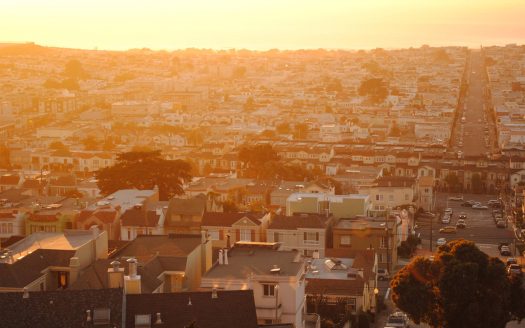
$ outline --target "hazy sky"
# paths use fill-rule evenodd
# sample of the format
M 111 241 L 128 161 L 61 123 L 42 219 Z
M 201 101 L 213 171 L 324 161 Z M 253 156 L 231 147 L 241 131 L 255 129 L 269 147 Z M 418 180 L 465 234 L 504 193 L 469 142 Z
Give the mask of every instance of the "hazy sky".
M 418 46 L 422 44 L 439 45 L 465 45 L 473 47 L 483 44 L 525 43 L 525 0 L 272 0 L 51 0 L 0 0 L 0 41 L 33 41 L 39 44 L 78 48 L 123 49 L 147 47 L 154 49 L 172 49 L 192 47 L 205 48 L 295 49 L 300 48 L 334 48 L 353 49 L 383 47 L 388 48 Z

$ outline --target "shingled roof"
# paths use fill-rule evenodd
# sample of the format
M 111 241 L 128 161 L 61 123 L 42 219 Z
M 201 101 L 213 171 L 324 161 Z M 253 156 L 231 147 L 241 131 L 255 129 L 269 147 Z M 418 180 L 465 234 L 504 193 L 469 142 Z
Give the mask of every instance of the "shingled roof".
M 86 310 L 90 310 L 93 318 L 95 309 L 110 309 L 110 319 L 108 325 L 99 327 L 109 327 L 122 328 L 122 307 L 123 295 L 121 289 L 103 289 L 101 290 L 70 290 L 35 292 L 29 292 L 29 297 L 24 298 L 22 293 L 18 292 L 0 293 L 0 305 L 2 309 L 0 313 L 1 327 L 34 328 L 32 327 L 47 328 L 55 328 L 88 327 Z
M 214 226 L 229 227 L 240 219 L 245 217 L 251 220 L 254 224 L 260 225 L 261 223 L 260 219 L 266 215 L 265 213 L 228 213 L 212 212 L 208 212 L 204 214 L 202 221 L 202 226 Z
M 304 215 L 298 215 L 288 216 L 276 215 L 272 220 L 268 228 L 269 229 L 297 230 L 298 228 L 302 228 L 323 229 L 327 227 L 325 223 L 328 218 L 324 216 L 316 215 L 310 215 L 306 214 Z
M 254 299 L 252 290 L 241 290 L 237 291 L 217 291 L 217 298 L 212 298 L 212 292 L 190 292 L 130 295 L 126 295 L 126 322 L 129 327 L 135 327 L 135 315 L 150 315 L 152 324 L 156 319 L 156 312 L 160 314 L 163 323 L 160 327 L 183 328 L 194 322 L 197 327 L 216 328 L 233 327 L 258 328 Z

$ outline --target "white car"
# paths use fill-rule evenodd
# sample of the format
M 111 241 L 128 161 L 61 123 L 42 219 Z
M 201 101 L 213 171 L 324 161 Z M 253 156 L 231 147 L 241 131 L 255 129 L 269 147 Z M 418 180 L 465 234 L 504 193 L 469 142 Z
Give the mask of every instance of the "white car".
M 390 315 L 389 315 L 385 328 L 404 328 L 408 327 L 409 320 L 406 314 L 402 312 L 396 312 Z
M 485 210 L 489 209 L 488 208 L 487 206 L 479 204 L 474 204 L 472 207 L 472 209 Z
M 451 220 L 449 215 L 444 215 L 441 220 L 442 223 L 445 224 L 449 224 Z
M 447 243 L 446 238 L 440 238 L 438 239 L 437 240 L 437 246 L 441 246 L 446 244 Z
M 463 196 L 455 196 L 457 197 L 452 196 L 448 198 L 448 200 L 453 201 L 463 201 Z

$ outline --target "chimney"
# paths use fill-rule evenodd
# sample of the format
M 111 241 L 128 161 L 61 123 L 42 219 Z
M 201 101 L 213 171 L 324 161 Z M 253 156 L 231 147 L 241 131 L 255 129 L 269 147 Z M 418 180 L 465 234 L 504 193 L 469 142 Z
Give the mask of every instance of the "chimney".
M 120 268 L 120 262 L 115 260 L 110 263 L 112 267 L 107 269 L 108 277 L 108 288 L 122 288 L 124 285 L 124 268 Z
M 223 249 L 219 250 L 219 260 L 218 258 L 219 265 L 223 265 L 224 264 L 223 261 L 223 250 L 221 250 Z
M 70 260 L 69 264 L 70 270 L 70 278 L 69 285 L 70 285 L 74 284 L 78 277 L 80 269 L 80 259 L 77 257 L 71 257 Z
M 156 313 L 156 319 L 155 324 L 158 325 L 163 324 L 163 322 L 161 318 L 161 313 Z
M 225 249 L 224 252 L 224 265 L 228 265 L 229 264 L 228 259 L 228 249 Z
M 124 290 L 125 294 L 141 294 L 141 276 L 137 274 L 137 261 L 134 257 L 127 260 L 129 267 L 128 271 L 129 275 L 124 276 Z
M 86 322 L 92 322 L 91 310 L 86 310 Z
M 212 296 L 211 294 L 212 299 L 217 299 L 218 297 L 217 290 L 218 289 L 214 288 L 212 290 Z
M 25 299 L 29 298 L 30 294 L 29 296 L 29 292 L 27 288 L 25 286 L 23 289 L 23 298 Z

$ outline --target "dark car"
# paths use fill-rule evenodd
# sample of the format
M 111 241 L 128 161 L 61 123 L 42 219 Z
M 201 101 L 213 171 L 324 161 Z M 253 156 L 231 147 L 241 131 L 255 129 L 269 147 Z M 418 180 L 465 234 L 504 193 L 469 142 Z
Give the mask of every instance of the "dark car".
M 467 219 L 467 215 L 465 213 L 461 213 L 458 217 L 458 220 L 465 220 Z
M 507 246 L 502 246 L 500 249 L 500 255 L 503 256 L 510 256 L 512 255 L 509 247 Z
M 518 264 L 510 264 L 507 268 L 507 273 L 510 275 L 522 275 L 522 270 L 520 265 Z
M 461 204 L 462 207 L 471 207 L 477 202 L 475 202 L 471 200 L 467 201 L 466 201 Z

